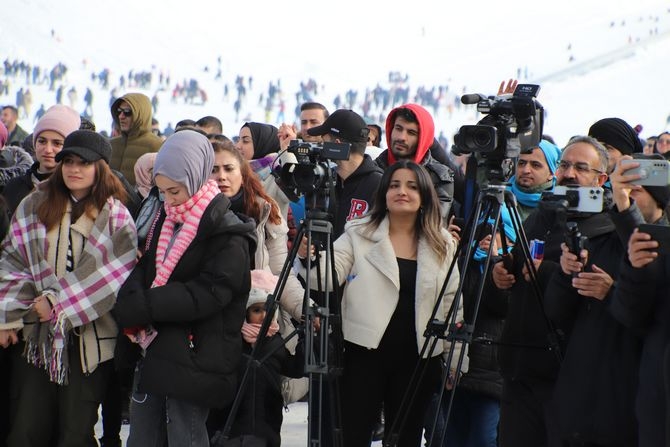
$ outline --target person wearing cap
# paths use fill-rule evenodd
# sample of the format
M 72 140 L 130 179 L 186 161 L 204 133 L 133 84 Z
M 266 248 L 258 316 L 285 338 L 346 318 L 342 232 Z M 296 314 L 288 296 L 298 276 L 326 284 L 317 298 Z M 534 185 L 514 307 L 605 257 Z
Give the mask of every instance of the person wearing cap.
M 632 155 L 635 153 L 643 153 L 643 147 L 636 131 L 627 122 L 620 118 L 604 118 L 596 122 L 589 128 L 588 135 L 596 139 L 607 148 L 609 157 L 608 173 L 613 171 L 616 165 L 623 155 Z
M 152 108 L 150 99 L 146 95 L 139 93 L 129 93 L 114 101 L 111 106 L 111 112 L 113 119 L 113 125 L 119 127 L 120 135 L 111 139 L 112 151 L 110 166 L 114 169 L 119 170 L 131 185 L 135 186 L 134 166 L 138 158 L 146 152 L 157 152 L 164 141 L 152 132 Z
M 206 424 L 209 408 L 227 406 L 235 396 L 237 387 L 236 372 L 241 360 L 241 331 L 250 284 L 251 253 L 255 250 L 254 223 L 241 221 L 230 208 L 230 202 L 209 177 L 213 169 L 214 151 L 206 136 L 195 130 L 182 130 L 167 138 L 154 162 L 153 178 L 165 201 L 147 238 L 146 250 L 120 291 L 113 312 L 126 337 L 120 338 L 118 352 L 125 348 L 128 355 L 123 361 L 139 360 L 134 379 L 135 384 L 130 410 L 131 424 L 127 447 L 159 446 L 166 439 L 169 446 L 210 447 Z
M 355 218 L 361 217 L 369 212 L 373 204 L 374 194 L 381 178 L 383 172 L 365 152 L 369 130 L 366 123 L 362 117 L 352 110 L 340 109 L 332 113 L 322 125 L 310 128 L 307 133 L 312 136 L 320 136 L 324 142 L 339 143 L 348 143 L 350 147 L 349 158 L 345 160 L 335 160 L 337 177 L 335 188 L 335 199 L 331 198 L 328 211 L 333 218 L 333 239 L 339 237 L 343 232 L 346 223 Z
M 11 385 L 16 392 L 11 402 L 12 424 L 8 439 L 9 446 L 52 446 L 56 440 L 63 445 L 95 445 L 94 430 L 101 398 L 112 370 L 117 328 L 110 312 L 116 300 L 116 294 L 135 264 L 137 246 L 135 228 L 130 214 L 123 204 L 124 187 L 107 166 L 112 149 L 104 137 L 89 131 L 74 131 L 65 138 L 61 150 L 52 158 L 57 164 L 52 175 L 19 205 L 13 217 L 0 260 L 0 346 L 11 348 L 12 364 Z M 38 138 L 45 133 L 37 130 Z
M 9 181 L 2 192 L 8 206 L 8 213 L 12 214 L 22 199 L 34 190 L 35 186 L 48 178 L 57 166 L 56 156 L 62 148 L 66 137 L 71 133 L 79 129 L 81 121 L 78 113 L 73 109 L 64 105 L 54 105 L 48 109 L 36 124 L 33 133 L 33 142 L 35 149 L 35 162 L 24 175 L 15 178 Z
M 531 212 L 537 208 L 543 192 L 553 189 L 555 182 L 555 173 L 561 153 L 560 148 L 546 140 L 541 140 L 538 146 L 520 154 L 516 164 L 515 173 L 508 181 L 511 185 L 510 189 L 517 199 L 517 210 L 524 221 Z
M 435 139 L 433 118 L 425 108 L 417 104 L 404 104 L 394 109 L 388 114 L 385 125 L 385 135 L 388 148 L 374 160 L 383 170 L 401 158 L 411 160 L 425 167 L 430 174 L 441 204 L 443 223 L 447 228 L 448 222 L 448 217 L 454 197 L 454 172 L 448 167 L 434 159 L 429 151 Z

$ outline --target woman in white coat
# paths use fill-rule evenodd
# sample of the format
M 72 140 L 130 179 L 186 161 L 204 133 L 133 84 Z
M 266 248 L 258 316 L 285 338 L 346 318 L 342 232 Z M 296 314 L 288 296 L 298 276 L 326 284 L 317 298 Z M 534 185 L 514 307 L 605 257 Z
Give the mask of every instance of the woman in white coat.
M 334 242 L 335 269 L 340 283 L 344 284 L 342 304 L 342 328 L 345 341 L 344 366 L 341 388 L 344 443 L 348 447 L 369 446 L 374 425 L 383 403 L 388 428 L 394 420 L 414 369 L 419 361 L 426 363 L 426 374 L 417 390 L 414 404 L 407 413 L 407 419 L 400 433 L 398 446 L 420 446 L 425 409 L 429 399 L 441 377 L 440 354 L 446 355 L 445 346 L 439 343 L 431 358 L 419 359 L 419 352 L 424 343 L 424 333 L 455 252 L 456 242 L 442 226 L 438 200 L 428 173 L 416 163 L 402 160 L 388 168 L 381 180 L 372 211 L 368 216 L 349 222 L 343 235 Z M 437 317 L 445 320 L 460 278 L 456 268 L 448 283 Z M 307 255 L 304 244 L 300 254 Z

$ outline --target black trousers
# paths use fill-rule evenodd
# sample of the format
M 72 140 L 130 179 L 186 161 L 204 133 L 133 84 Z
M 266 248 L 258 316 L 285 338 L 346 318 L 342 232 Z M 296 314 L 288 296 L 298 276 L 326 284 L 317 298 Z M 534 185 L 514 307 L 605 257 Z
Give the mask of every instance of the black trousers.
M 548 382 L 516 380 L 504 380 L 502 397 L 500 405 L 499 441 L 499 447 L 560 447 L 561 444 L 556 423 L 556 418 L 551 408 L 551 396 L 553 392 L 554 382 Z
M 345 343 L 344 370 L 342 381 L 342 406 L 344 441 L 345 447 L 370 447 L 372 432 L 383 404 L 385 415 L 385 437 L 391 434 L 391 426 L 398 415 L 401 402 L 409 384 L 411 376 L 419 361 L 418 354 L 410 358 L 403 354 L 364 348 L 351 343 Z M 412 407 L 402 416 L 406 416 L 405 424 L 399 432 L 398 447 L 417 447 L 421 446 L 424 418 L 431 396 L 440 380 L 441 376 L 440 358 L 434 357 L 427 360 L 421 360 L 421 364 L 426 366 L 426 374 L 415 391 L 416 395 Z
M 21 356 L 25 343 L 21 342 L 11 347 L 12 365 L 10 398 L 11 418 L 11 429 L 7 444 L 12 447 L 97 447 L 94 430 L 98 415 L 97 411 L 106 389 L 109 378 L 113 370 L 113 360 L 102 363 L 89 376 L 82 373 L 78 342 L 68 348 L 70 368 L 68 385 L 60 386 L 50 381 L 47 372 L 30 364 Z

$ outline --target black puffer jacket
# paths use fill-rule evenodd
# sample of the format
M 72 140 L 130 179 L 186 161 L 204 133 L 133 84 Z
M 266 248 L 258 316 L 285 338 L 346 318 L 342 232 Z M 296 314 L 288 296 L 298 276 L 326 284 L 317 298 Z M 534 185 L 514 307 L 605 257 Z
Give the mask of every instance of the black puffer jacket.
M 235 396 L 237 385 L 237 373 L 242 351 L 241 327 L 245 317 L 245 307 L 250 286 L 250 254 L 255 252 L 254 222 L 244 223 L 229 209 L 230 201 L 219 193 L 207 208 L 200 222 L 196 236 L 177 264 L 166 285 L 154 288 L 150 288 L 156 272 L 155 261 L 157 242 L 165 215 L 163 211 L 149 248 L 119 292 L 117 303 L 113 312 L 121 328 L 153 326 L 158 334 L 147 350 L 143 362 L 138 391 L 171 397 L 210 407 L 226 406 Z M 124 345 L 119 343 L 117 354 Z
M 268 447 L 279 447 L 281 443 L 280 435 L 283 418 L 282 412 L 284 404 L 281 392 L 281 374 L 291 377 L 303 377 L 304 350 L 300 349 L 295 355 L 291 355 L 284 345 L 284 341 L 280 334 L 275 334 L 266 341 L 259 351 L 254 354 L 254 359 L 250 362 L 253 346 L 245 342 L 243 348 L 243 360 L 240 365 L 239 374 L 240 383 L 249 366 L 246 385 L 229 434 L 229 438 L 235 438 L 245 435 L 252 435 L 265 439 Z M 211 410 L 208 422 L 208 426 L 215 440 L 220 437 L 231 410 L 232 405 L 224 410 Z M 212 446 L 224 445 L 222 439 L 217 442 L 212 442 Z M 261 363 L 256 359 L 262 359 Z
M 461 377 L 459 386 L 495 399 L 500 399 L 502 392 L 502 378 L 500 374 L 497 357 L 497 346 L 493 343 L 499 339 L 502 330 L 507 309 L 507 300 L 505 296 L 489 293 L 491 288 L 496 286 L 490 283 L 486 283 L 481 298 L 473 334 L 473 339 L 468 348 L 468 371 Z M 476 294 L 481 281 L 487 279 L 482 271 L 485 261 L 478 262 L 474 261 L 468 270 L 463 289 L 463 305 L 465 322 L 472 323 L 476 301 Z

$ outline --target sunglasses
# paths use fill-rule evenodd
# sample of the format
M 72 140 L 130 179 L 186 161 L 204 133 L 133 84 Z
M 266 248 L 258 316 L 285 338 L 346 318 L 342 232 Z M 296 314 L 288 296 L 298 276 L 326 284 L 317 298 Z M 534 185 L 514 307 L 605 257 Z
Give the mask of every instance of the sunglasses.
M 131 109 L 117 108 L 116 113 L 117 111 L 117 115 L 119 115 L 123 114 L 128 117 L 132 116 L 132 114 L 133 114 Z

